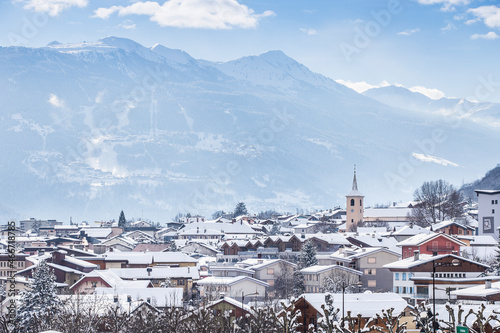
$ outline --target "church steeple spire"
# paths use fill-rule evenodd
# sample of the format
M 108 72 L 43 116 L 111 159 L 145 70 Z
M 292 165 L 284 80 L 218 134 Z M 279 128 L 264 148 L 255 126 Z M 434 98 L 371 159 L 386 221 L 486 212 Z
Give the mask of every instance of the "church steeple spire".
M 356 176 L 356 165 L 354 165 L 354 176 L 353 180 L 352 189 L 354 191 L 358 191 L 357 181 Z

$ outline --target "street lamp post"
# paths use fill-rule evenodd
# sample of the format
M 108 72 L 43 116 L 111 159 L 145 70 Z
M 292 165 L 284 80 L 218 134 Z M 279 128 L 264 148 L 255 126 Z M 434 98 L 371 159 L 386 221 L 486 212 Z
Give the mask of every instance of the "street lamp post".
M 242 308 L 243 310 L 244 302 L 244 297 L 246 296 L 259 295 L 259 294 L 256 290 L 256 292 L 249 294 L 244 295 L 244 292 L 242 292 Z
M 349 284 L 348 282 L 347 284 L 343 281 L 341 285 L 342 287 L 342 328 L 344 328 L 345 317 L 344 313 L 344 309 L 345 301 L 344 302 L 345 296 L 345 288 L 352 285 L 361 286 L 362 284 L 361 282 L 353 283 Z

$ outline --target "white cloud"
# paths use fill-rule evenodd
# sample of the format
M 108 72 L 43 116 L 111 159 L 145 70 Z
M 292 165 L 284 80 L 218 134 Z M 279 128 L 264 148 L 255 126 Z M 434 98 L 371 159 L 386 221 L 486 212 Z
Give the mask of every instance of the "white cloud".
M 48 102 L 54 106 L 60 108 L 64 106 L 64 101 L 58 98 L 55 94 L 51 94 L 49 99 Z
M 485 24 L 486 25 L 491 28 L 500 28 L 500 8 L 492 5 L 493 6 L 484 6 L 473 9 L 469 9 L 468 12 L 472 13 L 474 15 L 478 18 L 483 20 Z
M 438 4 L 442 5 L 441 10 L 444 11 L 452 11 L 456 10 L 456 6 L 464 5 L 468 5 L 470 2 L 470 0 L 417 0 L 418 3 L 425 5 L 431 5 Z
M 337 79 L 336 82 L 346 86 L 354 90 L 359 93 L 362 93 L 370 89 L 383 87 L 390 86 L 391 84 L 385 80 L 380 83 L 377 85 L 373 85 L 363 81 L 358 82 L 354 82 L 347 80 Z M 399 86 L 401 85 L 395 84 Z
M 124 29 L 131 30 L 136 29 L 136 24 L 131 20 L 125 20 L 118 26 Z
M 475 23 L 481 20 L 479 19 L 475 18 L 477 19 L 470 19 L 465 22 L 466 25 L 470 25 Z
M 500 36 L 498 35 L 494 32 L 491 31 L 486 34 L 473 34 L 471 37 L 472 40 L 481 39 L 491 40 L 498 39 Z
M 428 88 L 421 86 L 416 86 L 409 88 L 410 91 L 417 92 L 422 94 L 430 98 L 435 100 L 446 97 L 444 93 L 441 91 L 437 89 L 433 88 Z
M 273 11 L 266 11 L 261 14 L 257 14 L 251 9 L 235 0 L 214 0 L 210 1 L 202 0 L 168 0 L 161 5 L 156 1 L 136 2 L 128 6 L 114 6 L 107 8 L 100 8 L 94 11 L 96 17 L 104 19 L 109 18 L 112 14 L 116 13 L 120 16 L 135 15 L 143 15 L 150 16 L 150 20 L 157 23 L 161 26 L 170 27 L 211 29 L 252 28 L 256 27 L 260 19 L 264 17 L 276 15 Z
M 449 166 L 458 167 L 459 165 L 455 163 L 442 158 L 424 154 L 416 153 L 412 153 L 413 157 L 414 157 L 419 160 L 426 162 L 430 162 L 438 164 L 445 166 Z
M 316 35 L 317 33 L 318 32 L 314 29 L 308 28 L 310 29 L 300 28 L 300 31 L 307 33 L 307 35 Z
M 409 29 L 398 33 L 398 35 L 402 35 L 407 36 L 411 35 L 420 31 L 419 27 L 414 29 Z
M 78 7 L 82 8 L 88 6 L 88 0 L 17 0 L 26 4 L 23 8 L 33 10 L 39 12 L 47 13 L 51 16 L 57 16 L 64 10 L 73 7 Z

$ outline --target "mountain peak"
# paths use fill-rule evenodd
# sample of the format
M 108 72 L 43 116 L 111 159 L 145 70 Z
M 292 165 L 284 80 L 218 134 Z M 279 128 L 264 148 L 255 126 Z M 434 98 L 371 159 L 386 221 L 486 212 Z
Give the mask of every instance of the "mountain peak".
M 177 63 L 183 64 L 187 64 L 195 61 L 189 54 L 181 50 L 168 48 L 158 43 L 151 48 L 153 52 L 165 58 L 165 59 L 173 61 Z
M 134 51 L 138 49 L 145 48 L 142 45 L 130 39 L 112 36 L 108 36 L 102 38 L 98 40 L 98 43 L 103 45 L 110 46 L 111 46 L 125 50 L 129 50 Z

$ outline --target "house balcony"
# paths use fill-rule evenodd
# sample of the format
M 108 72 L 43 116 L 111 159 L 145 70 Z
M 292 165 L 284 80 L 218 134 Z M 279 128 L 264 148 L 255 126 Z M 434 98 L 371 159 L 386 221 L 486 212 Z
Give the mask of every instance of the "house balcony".
M 427 246 L 426 249 L 429 252 L 450 252 L 455 251 L 455 246 L 449 247 L 436 247 L 438 248 L 431 246 Z

